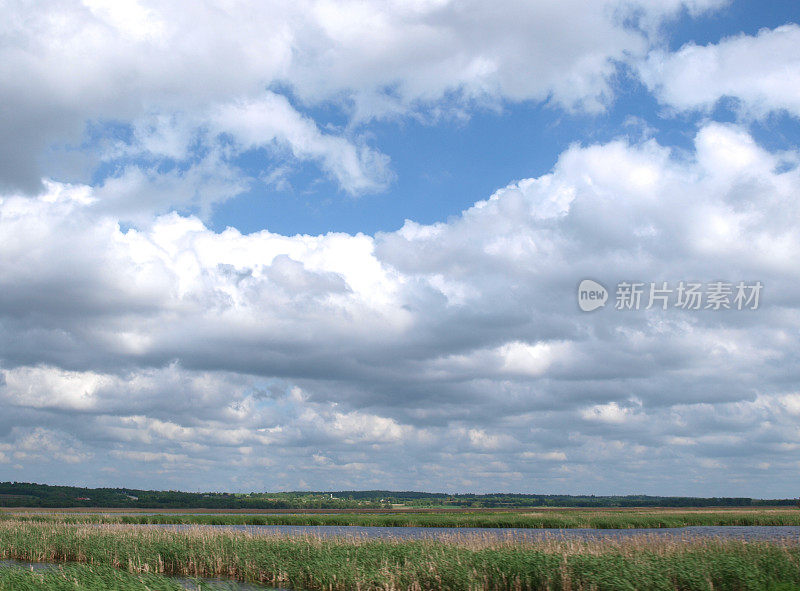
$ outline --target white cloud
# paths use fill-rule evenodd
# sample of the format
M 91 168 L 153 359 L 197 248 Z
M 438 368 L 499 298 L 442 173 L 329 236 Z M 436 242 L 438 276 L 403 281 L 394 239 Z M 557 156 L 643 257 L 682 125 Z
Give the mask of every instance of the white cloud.
M 359 443 L 398 442 L 409 436 L 414 431 L 409 427 L 398 424 L 395 420 L 370 414 L 358 412 L 334 412 L 321 415 L 313 410 L 304 414 L 301 418 L 304 423 L 308 423 L 308 428 L 313 428 L 350 444 Z
M 629 407 L 621 407 L 617 402 L 613 401 L 610 403 L 595 405 L 590 408 L 582 410 L 580 414 L 586 420 L 614 424 L 622 424 L 637 419 L 637 409 Z
M 46 407 L 79 409 L 90 408 L 96 403 L 96 396 L 99 389 L 110 384 L 108 378 L 92 372 L 76 372 L 66 371 L 55 368 L 33 367 L 23 367 L 4 372 L 3 376 L 2 395 L 6 402 L 11 404 L 36 408 Z
M 104 22 L 124 36 L 136 41 L 163 39 L 165 31 L 165 23 L 158 19 L 154 11 L 144 6 L 135 0 L 110 1 L 106 0 L 84 0 L 83 4 L 87 7 L 96 18 Z
M 796 49 L 800 43 L 800 25 L 788 24 L 774 29 L 763 29 L 755 36 L 741 35 L 724 39 L 718 43 L 701 46 L 687 44 L 675 53 L 652 52 L 640 68 L 640 75 L 647 86 L 656 93 L 660 101 L 680 110 L 697 110 L 709 111 L 725 96 L 740 101 L 738 108 L 747 117 L 764 117 L 773 112 L 784 111 L 800 118 L 800 58 Z
M 472 447 L 482 451 L 495 451 L 515 444 L 515 440 L 508 435 L 499 433 L 489 433 L 484 429 L 475 428 L 466 430 L 466 437 Z
M 91 460 L 94 454 L 83 450 L 83 445 L 71 435 L 58 431 L 41 427 L 37 427 L 33 429 L 22 431 L 13 446 L 13 459 L 46 464 L 56 462 L 62 462 L 68 464 L 85 464 Z
M 210 115 L 210 123 L 218 132 L 229 134 L 246 149 L 270 146 L 274 142 L 287 145 L 296 159 L 319 159 L 322 163 L 322 167 L 335 178 L 343 189 L 352 194 L 384 189 L 391 177 L 388 167 L 388 157 L 365 146 L 356 146 L 341 137 L 322 133 L 311 119 L 302 116 L 293 108 L 285 97 L 269 92 L 258 100 L 222 105 Z
M 112 457 L 140 462 L 151 462 L 174 463 L 180 462 L 184 466 L 190 462 L 190 458 L 184 454 L 176 454 L 160 452 L 136 452 L 115 450 L 111 452 Z
M 779 397 L 780 402 L 789 414 L 796 416 L 800 416 L 800 393 L 794 393 L 788 394 Z
M 676 154 L 652 140 L 569 147 L 548 174 L 514 183 L 444 224 L 407 223 L 398 233 L 283 236 L 269 232 L 212 231 L 196 218 L 167 213 L 139 230 L 122 230 L 113 215 L 97 207 L 96 189 L 52 183 L 39 199 L 5 194 L 0 202 L 0 356 L 2 360 L 0 450 L 7 460 L 23 462 L 30 480 L 42 476 L 48 458 L 62 453 L 70 472 L 51 465 L 49 475 L 94 474 L 103 467 L 130 468 L 133 479 L 172 488 L 183 457 L 220 475 L 220 487 L 296 488 L 302 479 L 313 488 L 329 488 L 332 481 L 368 488 L 376 478 L 395 488 L 518 487 L 519 474 L 556 489 L 619 491 L 625 482 L 642 483 L 639 490 L 691 492 L 702 459 L 728 466 L 705 484 L 708 495 L 729 490 L 730 481 L 768 461 L 772 494 L 786 494 L 793 484 L 786 467 L 800 444 L 793 387 L 788 386 L 786 368 L 796 367 L 800 321 L 798 283 L 800 171 L 777 165 L 797 155 L 769 153 L 738 126 L 709 124 L 698 131 L 693 154 Z M 760 280 L 766 285 L 761 309 L 741 312 L 579 312 L 574 297 L 578 280 L 589 275 L 601 281 Z M 207 472 L 183 485 L 209 487 Z M 146 461 L 156 462 L 164 474 L 148 473 Z
M 542 452 L 533 452 L 527 451 L 520 454 L 521 459 L 532 460 L 537 459 L 549 461 L 565 461 L 568 459 L 565 453 L 560 451 Z
M 160 171 L 157 166 L 148 166 L 127 165 L 115 176 L 107 178 L 94 194 L 98 202 L 97 208 L 110 213 L 125 221 L 146 224 L 152 220 L 153 214 L 162 214 L 174 209 L 195 209 L 202 218 L 209 219 L 214 205 L 228 200 L 246 191 L 249 183 L 248 179 L 217 154 L 213 152 L 184 170 L 173 169 L 167 172 Z
M 7 2 L 0 32 L 9 42 L 0 47 L 0 99 L 5 107 L 0 122 L 0 185 L 35 193 L 51 172 L 40 167 L 43 160 L 71 180 L 86 178 L 100 164 L 122 156 L 121 168 L 138 158 L 156 158 L 152 166 L 192 165 L 191 152 L 214 150 L 218 133 L 229 133 L 249 147 L 266 147 L 274 159 L 288 152 L 292 164 L 311 159 L 346 192 L 355 194 L 383 189 L 391 178 L 387 157 L 368 145 L 357 131 L 358 123 L 377 117 L 414 114 L 430 118 L 468 115 L 474 107 L 498 107 L 506 101 L 546 101 L 570 109 L 601 110 L 613 94 L 609 80 L 616 71 L 615 61 L 643 58 L 660 23 L 679 14 L 684 5 L 694 13 L 717 7 L 720 1 L 624 2 L 620 0 L 541 2 L 507 0 L 490 6 L 482 2 L 364 2 L 351 0 L 247 2 L 187 2 L 50 0 L 32 10 L 25 0 Z M 344 116 L 346 131 L 324 129 L 299 111 L 333 104 Z M 230 175 L 224 168 L 215 184 L 225 187 L 199 199 L 220 201 L 230 197 L 244 181 L 228 182 Z M 187 196 L 179 194 L 174 202 L 154 183 L 161 207 L 144 202 L 141 209 L 157 212 L 186 205 Z M 275 92 L 277 88 L 295 98 L 293 106 Z M 75 164 L 75 146 L 82 146 L 84 158 Z M 113 124 L 101 138 L 92 137 L 107 124 Z M 280 161 L 271 164 L 272 172 L 286 166 Z M 46 152 L 53 145 L 69 149 Z M 132 133 L 116 133 L 119 126 Z

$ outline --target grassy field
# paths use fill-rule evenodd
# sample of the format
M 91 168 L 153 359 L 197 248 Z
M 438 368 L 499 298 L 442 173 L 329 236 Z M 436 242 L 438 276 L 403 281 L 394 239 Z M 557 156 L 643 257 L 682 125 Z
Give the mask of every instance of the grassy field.
M 724 526 L 785 525 L 800 526 L 800 509 L 767 509 L 669 510 L 649 509 L 620 511 L 600 509 L 587 510 L 478 513 L 444 513 L 362 514 L 356 513 L 328 515 L 309 514 L 297 515 L 238 515 L 234 514 L 192 515 L 169 513 L 149 515 L 71 514 L 0 513 L 0 519 L 16 519 L 36 522 L 65 521 L 70 523 L 224 525 L 282 525 L 385 526 L 525 528 L 598 528 L 602 529 L 661 528 L 706 525 Z
M 35 572 L 21 567 L 0 569 L 0 591 L 156 591 L 186 591 L 187 588 L 201 590 L 206 588 L 201 582 L 188 586 L 184 586 L 162 575 L 143 573 L 133 574 L 109 566 L 97 565 L 63 565 L 51 571 L 43 572 Z
M 277 586 L 313 590 L 509 590 L 587 590 L 608 591 L 641 590 L 800 590 L 800 542 L 762 543 L 710 540 L 686 540 L 643 537 L 622 541 L 572 541 L 518 542 L 463 535 L 444 540 L 396 540 L 324 539 L 311 536 L 291 537 L 198 529 L 178 531 L 158 528 L 143 529 L 124 525 L 75 525 L 66 523 L 7 520 L 0 522 L 0 557 L 30 561 L 75 562 L 91 565 L 91 572 L 79 571 L 87 579 L 112 576 L 105 566 L 136 575 L 170 574 L 192 577 L 227 577 Z M 111 587 L 123 589 L 143 589 L 134 576 L 128 586 Z M 108 587 L 51 587 L 56 588 L 87 589 Z M 150 589 L 171 589 L 157 584 Z

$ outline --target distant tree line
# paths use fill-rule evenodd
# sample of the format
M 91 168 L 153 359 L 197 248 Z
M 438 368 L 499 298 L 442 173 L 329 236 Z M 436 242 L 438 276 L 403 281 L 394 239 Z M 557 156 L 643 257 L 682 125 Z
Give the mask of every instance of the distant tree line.
M 85 488 L 2 481 L 0 485 L 0 507 L 74 508 L 79 507 L 175 509 L 383 509 L 399 506 L 425 508 L 492 508 L 553 507 L 696 507 L 719 506 L 744 507 L 796 505 L 796 499 L 764 499 L 716 497 L 711 498 L 634 495 L 620 496 L 585 496 L 495 493 L 491 494 L 453 494 L 406 491 L 323 491 L 319 492 L 241 493 L 210 492 L 198 493 L 175 491 L 156 491 L 120 488 Z

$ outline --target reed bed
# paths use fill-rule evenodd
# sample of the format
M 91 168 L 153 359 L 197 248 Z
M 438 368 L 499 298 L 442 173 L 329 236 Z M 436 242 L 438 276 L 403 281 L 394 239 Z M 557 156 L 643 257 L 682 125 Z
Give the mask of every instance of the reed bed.
M 800 526 L 800 510 L 795 509 L 779 510 L 753 510 L 745 511 L 697 510 L 677 511 L 673 510 L 611 511 L 599 510 L 519 513 L 407 514 L 394 514 L 278 515 L 244 515 L 228 514 L 206 515 L 177 514 L 129 515 L 107 514 L 26 514 L 0 513 L 0 518 L 44 522 L 129 524 L 236 525 L 339 526 L 430 527 L 541 528 L 587 528 L 610 529 L 649 528 L 673 528 L 691 526 Z
M 283 587 L 324 591 L 367 590 L 585 590 L 610 591 L 633 590 L 726 590 L 800 589 L 800 541 L 758 542 L 654 536 L 639 536 L 623 540 L 555 540 L 522 542 L 490 536 L 453 535 L 445 539 L 427 540 L 368 539 L 356 537 L 324 538 L 309 535 L 291 536 L 202 528 L 140 528 L 123 524 L 78 525 L 65 523 L 6 520 L 0 523 L 0 557 L 31 561 L 72 562 L 111 567 L 135 574 L 164 574 L 194 577 L 225 577 Z
M 112 567 L 99 565 L 65 565 L 51 571 L 36 572 L 20 567 L 0 568 L 0 591 L 156 591 L 185 591 L 189 589 L 201 590 L 207 588 L 201 581 L 191 585 L 183 585 L 164 576 L 144 573 L 132 574 Z

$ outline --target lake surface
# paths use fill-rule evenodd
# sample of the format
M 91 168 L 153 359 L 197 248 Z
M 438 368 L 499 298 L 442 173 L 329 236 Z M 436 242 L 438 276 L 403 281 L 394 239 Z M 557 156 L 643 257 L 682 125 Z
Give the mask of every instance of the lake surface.
M 800 526 L 693 526 L 678 528 L 583 529 L 484 528 L 465 527 L 461 528 L 426 527 L 323 526 L 265 525 L 142 525 L 136 527 L 159 527 L 179 530 L 198 528 L 221 530 L 246 531 L 252 533 L 290 535 L 309 535 L 327 537 L 418 539 L 431 539 L 474 536 L 483 537 L 492 537 L 503 540 L 521 540 L 528 541 L 562 539 L 571 540 L 621 539 L 642 535 L 675 537 L 687 539 L 709 537 L 757 541 L 800 540 Z

